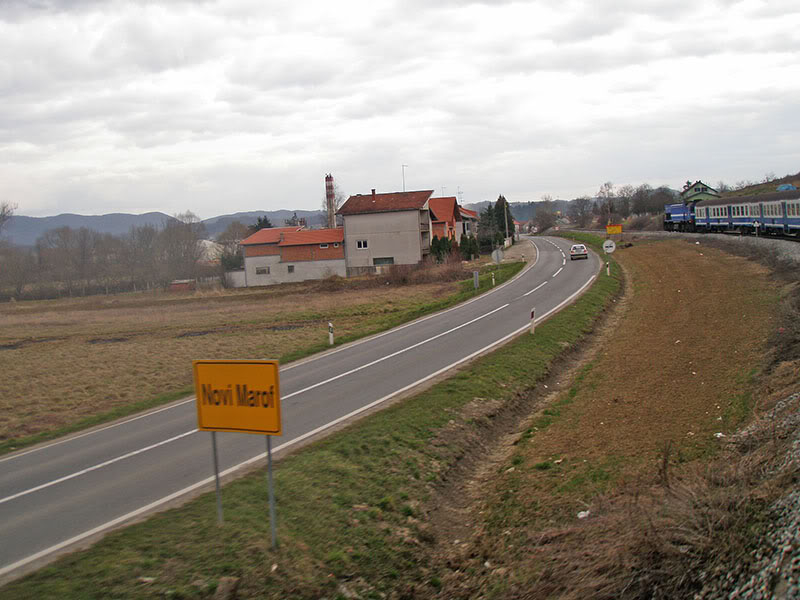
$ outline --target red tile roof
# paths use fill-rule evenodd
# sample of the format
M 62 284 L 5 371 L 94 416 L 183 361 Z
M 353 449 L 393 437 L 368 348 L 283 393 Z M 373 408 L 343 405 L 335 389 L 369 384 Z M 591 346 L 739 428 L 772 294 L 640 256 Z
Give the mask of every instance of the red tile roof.
M 458 208 L 460 209 L 462 216 L 472 217 L 470 218 L 478 219 L 478 212 L 474 211 L 461 207 Z
M 459 220 L 458 206 L 456 197 L 438 197 L 429 199 L 429 209 L 433 212 L 436 221 L 449 221 L 451 222 Z
M 399 192 L 350 196 L 343 206 L 338 210 L 338 214 L 349 215 L 368 213 L 402 211 L 423 209 L 426 203 L 432 194 L 433 190 L 425 191 Z
M 302 230 L 302 227 L 296 227 L 264 228 L 251 235 L 240 242 L 241 245 L 270 244 L 274 244 L 279 242 L 283 233 L 290 232 L 296 232 Z
M 292 246 L 343 242 L 343 228 L 330 229 L 308 230 L 293 232 L 285 232 L 278 246 Z

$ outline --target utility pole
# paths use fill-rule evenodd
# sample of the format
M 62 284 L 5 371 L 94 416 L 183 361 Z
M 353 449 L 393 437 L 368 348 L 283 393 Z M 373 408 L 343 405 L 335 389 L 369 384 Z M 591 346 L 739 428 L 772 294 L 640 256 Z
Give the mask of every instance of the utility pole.
M 505 236 L 507 240 L 508 238 L 508 203 L 506 199 L 504 197 L 504 201 L 505 223 Z
M 461 205 L 463 193 L 460 188 L 460 186 L 458 186 L 457 189 L 457 195 L 459 203 Z
M 402 174 L 402 178 L 403 192 L 407 191 L 406 190 L 405 185 L 405 168 L 409 167 L 407 166 L 409 165 L 404 164 L 401 165 Z
M 442 197 L 446 196 L 445 195 L 446 186 L 442 186 Z

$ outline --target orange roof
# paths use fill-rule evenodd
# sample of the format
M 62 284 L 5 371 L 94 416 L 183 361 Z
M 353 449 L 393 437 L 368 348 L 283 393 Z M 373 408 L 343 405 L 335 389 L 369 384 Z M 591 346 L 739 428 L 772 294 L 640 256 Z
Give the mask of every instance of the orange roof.
M 400 192 L 350 196 L 343 206 L 338 210 L 338 214 L 347 215 L 381 212 L 386 212 L 423 209 L 426 203 L 432 194 L 433 190 L 422 191 Z
M 343 228 L 308 230 L 284 233 L 278 246 L 286 246 L 305 245 L 329 243 L 343 243 Z
M 478 213 L 475 211 L 470 210 L 459 206 L 460 211 L 462 215 L 463 216 L 470 217 L 476 219 L 478 219 Z
M 296 232 L 302 230 L 302 227 L 265 228 L 258 231 L 246 238 L 239 243 L 242 245 L 269 244 L 274 244 L 279 242 L 283 233 L 290 232 Z
M 457 197 L 439 197 L 437 198 L 430 198 L 429 203 L 429 207 L 435 216 L 436 221 L 454 221 L 459 220 Z

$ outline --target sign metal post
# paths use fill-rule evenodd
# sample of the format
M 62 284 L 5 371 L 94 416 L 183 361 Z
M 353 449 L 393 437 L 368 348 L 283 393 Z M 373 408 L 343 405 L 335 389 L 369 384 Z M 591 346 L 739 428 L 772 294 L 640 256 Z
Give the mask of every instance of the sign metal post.
M 282 435 L 278 360 L 194 360 L 193 366 L 198 422 L 198 429 L 211 432 L 217 503 L 218 524 L 223 523 L 216 431 L 262 434 L 267 438 L 268 487 L 272 548 L 277 547 L 276 530 L 276 516 L 272 468 L 271 435 Z M 329 329 L 332 341 L 332 324 L 329 323 Z
M 219 475 L 218 456 L 216 438 L 216 431 L 212 431 L 211 434 L 212 439 L 213 459 L 215 479 L 218 526 L 224 523 L 221 499 L 221 493 Z
M 270 518 L 271 540 L 271 546 L 273 549 L 277 547 L 276 530 L 276 518 L 274 492 L 273 483 L 272 464 L 271 435 L 266 436 L 267 448 L 268 472 L 268 488 L 269 506 Z

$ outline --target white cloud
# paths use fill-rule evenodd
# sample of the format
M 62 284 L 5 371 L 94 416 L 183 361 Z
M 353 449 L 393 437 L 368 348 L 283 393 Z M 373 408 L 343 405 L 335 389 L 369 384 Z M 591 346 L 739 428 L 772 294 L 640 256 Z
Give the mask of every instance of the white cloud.
M 465 203 L 495 197 L 502 192 L 512 201 L 536 200 L 546 192 L 563 198 L 594 192 L 603 181 L 678 185 L 688 177 L 731 181 L 799 170 L 800 155 L 791 133 L 800 129 L 800 85 L 794 73 L 800 42 L 800 8 L 792 1 L 584 0 L 403 2 L 266 2 L 255 0 L 207 2 L 6 0 L 0 7 L 0 195 L 18 203 L 20 215 L 192 210 L 204 217 L 257 208 L 318 209 L 325 173 L 332 171 L 345 193 L 401 188 L 401 164 L 405 164 L 408 188 L 463 190 Z

